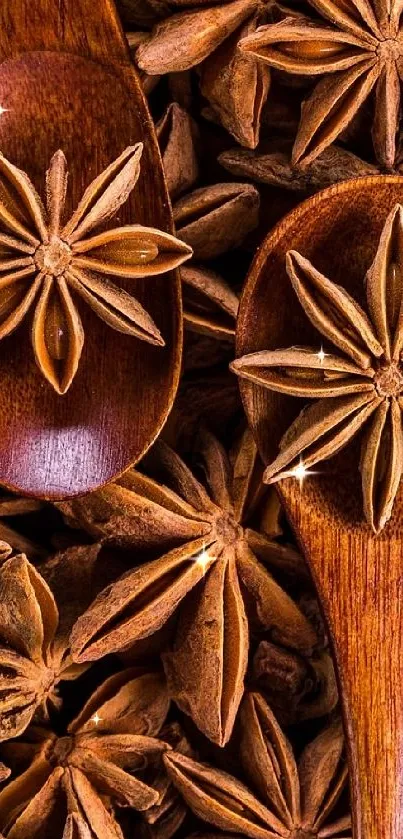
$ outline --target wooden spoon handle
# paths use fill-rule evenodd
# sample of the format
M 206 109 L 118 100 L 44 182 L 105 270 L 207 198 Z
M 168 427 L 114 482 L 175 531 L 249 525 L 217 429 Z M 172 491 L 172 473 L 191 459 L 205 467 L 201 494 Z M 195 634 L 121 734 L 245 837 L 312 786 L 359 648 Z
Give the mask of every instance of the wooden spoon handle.
M 337 662 L 348 744 L 354 835 L 354 839 L 400 839 L 403 835 L 403 661 L 402 650 L 403 628 L 403 548 L 401 537 L 374 537 L 366 530 L 351 532 L 347 529 L 332 532 L 301 519 L 298 498 L 287 499 L 293 506 L 291 513 L 298 530 L 303 536 L 306 553 L 329 626 Z
M 108 64 L 129 63 L 128 50 L 113 0 L 102 0 L 95 4 L 90 0 L 34 0 L 13 0 L 0 3 L 0 61 L 23 54 L 42 50 L 71 53 Z

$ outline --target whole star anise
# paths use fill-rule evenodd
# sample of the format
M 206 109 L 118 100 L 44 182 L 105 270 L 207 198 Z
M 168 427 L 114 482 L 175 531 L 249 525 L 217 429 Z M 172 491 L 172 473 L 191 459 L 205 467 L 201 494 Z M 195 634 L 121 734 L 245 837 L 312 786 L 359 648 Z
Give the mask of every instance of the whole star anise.
M 45 581 L 23 554 L 8 559 L 0 568 L 0 741 L 21 735 L 36 714 L 46 720 L 50 707 L 59 707 L 61 702 L 58 692 L 59 681 L 75 679 L 84 669 L 73 663 L 69 654 L 68 632 L 58 632 L 59 614 L 53 595 Z
M 341 351 L 342 355 L 306 347 L 297 347 L 252 353 L 231 363 L 232 369 L 240 376 L 272 390 L 299 397 L 319 400 L 302 411 L 281 440 L 279 456 L 265 469 L 264 480 L 270 483 L 285 477 L 298 476 L 297 468 L 307 468 L 338 453 L 369 421 L 367 433 L 363 437 L 360 466 L 365 517 L 374 531 L 379 532 L 390 518 L 402 474 L 403 454 L 402 412 L 403 404 L 403 270 L 403 208 L 397 204 L 386 220 L 375 257 L 365 279 L 367 304 L 370 319 L 346 291 L 321 274 L 307 259 L 292 250 L 287 255 L 287 272 L 306 315 L 319 332 Z
M 401 78 L 403 70 L 403 31 L 401 25 L 401 0 L 371 2 L 363 0 L 309 0 L 316 15 L 310 16 L 292 12 L 280 22 L 260 27 L 241 42 L 240 48 L 272 67 L 288 73 L 322 77 L 307 100 L 303 103 L 301 120 L 293 151 L 293 161 L 306 165 L 317 157 L 331 142 L 335 140 L 352 120 L 367 97 L 374 91 L 374 117 L 372 134 L 375 153 L 380 163 L 388 168 L 393 167 L 396 151 L 396 136 L 400 120 Z
M 75 294 L 82 298 L 102 320 L 114 329 L 153 344 L 163 345 L 164 341 L 155 323 L 138 301 L 126 291 L 110 282 L 110 276 L 132 279 L 160 274 L 175 268 L 192 255 L 191 248 L 171 235 L 143 225 L 130 225 L 109 229 L 92 236 L 87 234 L 109 220 L 127 199 L 139 178 L 142 143 L 128 148 L 89 185 L 67 224 L 63 218 L 68 176 L 66 159 L 61 149 L 53 155 L 46 177 L 46 210 L 27 175 L 0 155 L 1 198 L 0 203 L 0 339 L 6 337 L 18 327 L 30 308 L 35 305 L 32 329 L 32 341 L 37 363 L 44 376 L 59 394 L 67 392 L 76 374 L 84 342 L 84 333 L 79 312 L 74 301 Z
M 245 434 L 231 464 L 222 446 L 207 430 L 201 436 L 198 450 L 206 476 L 206 488 L 171 449 L 160 442 L 150 457 L 157 480 L 131 470 L 116 484 L 85 499 L 64 503 L 60 507 L 78 522 L 86 520 L 93 532 L 120 531 L 122 543 L 158 551 L 159 558 L 133 569 L 102 591 L 74 626 L 71 638 L 74 659 L 78 662 L 95 660 L 111 652 L 121 650 L 159 630 L 177 612 L 178 619 L 173 648 L 163 656 L 170 694 L 208 737 L 222 745 L 229 740 L 243 692 L 249 641 L 248 620 L 268 629 L 274 641 L 306 653 L 317 643 L 314 630 L 292 599 L 274 579 L 260 560 L 274 565 L 290 554 L 290 549 L 247 527 L 246 514 L 251 511 L 259 482 L 256 449 L 249 433 Z
M 141 813 L 158 804 L 162 796 L 161 792 L 148 783 L 146 769 L 159 765 L 162 753 L 170 746 L 157 737 L 165 720 L 169 705 L 165 682 L 159 673 L 126 670 L 107 679 L 89 699 L 77 718 L 71 723 L 65 736 L 57 736 L 47 729 L 30 727 L 23 738 L 7 745 L 9 759 L 29 761 L 28 768 L 0 791 L 0 826 L 7 839 L 39 839 L 46 835 L 56 839 L 64 839 L 69 826 L 94 839 L 124 839 L 114 813 L 115 806 L 129 807 Z
M 334 839 L 351 838 L 350 816 L 346 815 L 332 820 L 332 812 L 347 782 L 347 765 L 344 756 L 344 742 L 342 726 L 337 721 L 323 731 L 305 748 L 297 764 L 290 745 L 269 707 L 259 694 L 246 694 L 242 704 L 240 714 L 240 752 L 242 767 L 247 778 L 256 794 L 230 774 L 174 752 L 165 755 L 164 760 L 168 773 L 190 807 L 199 818 L 221 830 L 256 839 Z

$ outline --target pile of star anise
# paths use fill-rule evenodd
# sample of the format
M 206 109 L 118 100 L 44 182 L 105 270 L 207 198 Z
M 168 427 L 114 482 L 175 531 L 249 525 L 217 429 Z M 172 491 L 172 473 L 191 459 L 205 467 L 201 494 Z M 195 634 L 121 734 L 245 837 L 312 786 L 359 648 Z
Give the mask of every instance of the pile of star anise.
M 120 0 L 120 13 L 156 126 L 179 239 L 193 248 L 193 258 L 182 267 L 186 333 L 182 377 L 175 407 L 161 436 L 140 464 L 110 485 L 84 498 L 53 505 L 3 494 L 0 503 L 0 839 L 108 839 L 247 836 L 253 839 L 351 839 L 347 768 L 334 665 L 312 582 L 273 488 L 262 484 L 263 468 L 240 406 L 236 376 L 230 372 L 239 295 L 253 254 L 265 231 L 303 196 L 346 177 L 399 169 L 400 71 L 400 8 L 387 14 L 382 0 L 306 0 L 286 6 L 261 0 Z
M 191 435 L 175 432 L 176 448 L 159 439 L 142 463 L 105 488 L 83 498 L 52 505 L 4 495 L 0 501 L 0 832 L 11 839 L 120 839 L 134 835 L 162 837 L 234 833 L 259 839 L 350 836 L 346 761 L 333 664 L 309 575 L 295 546 L 273 489 L 262 486 L 262 467 L 250 433 L 239 427 L 235 413 L 226 425 L 235 442 L 228 452 L 200 416 Z

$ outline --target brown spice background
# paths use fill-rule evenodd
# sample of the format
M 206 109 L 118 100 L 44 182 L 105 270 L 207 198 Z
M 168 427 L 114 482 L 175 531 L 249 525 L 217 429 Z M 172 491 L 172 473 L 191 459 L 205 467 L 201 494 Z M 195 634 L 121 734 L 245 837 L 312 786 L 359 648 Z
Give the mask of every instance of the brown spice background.
M 14 839 L 105 839 L 250 836 L 254 839 L 351 838 L 346 757 L 332 656 L 313 585 L 273 488 L 262 485 L 263 468 L 241 410 L 236 377 L 230 372 L 239 295 L 253 254 L 270 227 L 304 197 L 336 181 L 400 167 L 400 135 L 372 138 L 373 91 L 327 146 L 302 165 L 295 153 L 295 140 L 301 133 L 301 106 L 321 82 L 322 41 L 310 49 L 319 73 L 311 78 L 257 60 L 238 45 L 252 44 L 259 26 L 270 27 L 291 16 L 295 27 L 313 15 L 317 27 L 321 15 L 303 0 L 291 7 L 253 0 L 120 0 L 119 9 L 134 62 L 139 70 L 156 127 L 179 239 L 194 250 L 182 271 L 185 325 L 183 369 L 176 404 L 160 439 L 138 466 L 92 496 L 54 505 L 1 494 L 0 499 L 0 835 Z

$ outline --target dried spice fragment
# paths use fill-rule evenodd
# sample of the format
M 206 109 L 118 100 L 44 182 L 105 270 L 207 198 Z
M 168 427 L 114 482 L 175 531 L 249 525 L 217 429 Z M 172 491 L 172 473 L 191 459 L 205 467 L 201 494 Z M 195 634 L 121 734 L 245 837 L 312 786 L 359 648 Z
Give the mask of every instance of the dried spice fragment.
M 264 480 L 270 483 L 295 475 L 295 469 L 302 466 L 308 468 L 336 454 L 365 426 L 366 430 L 361 447 L 361 471 L 364 514 L 374 532 L 379 533 L 390 518 L 401 478 L 403 465 L 403 437 L 401 409 L 403 405 L 403 366 L 401 360 L 403 341 L 402 299 L 403 295 L 403 208 L 397 204 L 386 220 L 375 257 L 365 279 L 368 316 L 346 291 L 321 274 L 306 258 L 291 250 L 287 255 L 287 271 L 294 289 L 307 316 L 316 329 L 343 354 L 306 347 L 297 347 L 253 353 L 233 362 L 231 367 L 239 376 L 271 390 L 294 396 L 316 400 L 302 411 L 281 439 L 279 456 L 266 468 Z
M 250 184 L 222 183 L 200 188 L 184 196 L 174 204 L 173 212 L 178 236 L 193 248 L 194 258 L 180 271 L 183 284 L 184 318 L 188 329 L 215 339 L 233 340 L 235 333 L 235 325 L 239 302 L 237 296 L 222 276 L 209 266 L 208 262 L 240 245 L 249 232 L 258 225 L 259 192 Z
M 138 72 L 142 88 L 145 96 L 149 96 L 157 85 L 161 77 L 158 75 L 150 75 L 139 70 Z M 134 60 L 135 53 L 139 45 L 148 39 L 148 33 L 141 31 L 137 31 L 135 32 L 127 32 L 126 35 L 130 52 Z
M 201 63 L 252 14 L 256 7 L 256 0 L 232 0 L 232 2 L 211 4 L 197 3 L 202 7 L 177 12 L 156 23 L 148 40 L 137 49 L 136 58 L 139 67 L 149 74 L 164 74 L 186 70 Z
M 4 763 L 0 762 L 0 783 L 3 783 L 10 775 L 11 771 Z
M 152 31 L 130 33 L 133 45 L 133 56 L 148 89 L 152 79 L 168 74 L 171 80 L 196 67 L 200 78 L 200 91 L 209 104 L 203 111 L 203 116 L 209 111 L 209 118 L 219 122 L 244 146 L 254 148 L 258 144 L 262 112 L 270 87 L 270 69 L 239 50 L 239 43 L 255 32 L 259 25 L 271 19 L 271 4 L 257 0 L 198 0 L 194 2 L 170 3 L 164 8 L 160 7 L 159 14 L 141 26 Z M 170 89 L 176 99 L 174 83 Z M 179 99 L 182 105 L 186 100 Z
M 331 0 L 312 0 L 311 4 L 315 12 L 312 17 L 291 14 L 278 22 L 262 26 L 240 43 L 241 49 L 273 68 L 293 74 L 321 77 L 310 96 L 303 104 L 300 124 L 293 150 L 293 162 L 308 165 L 346 129 L 368 97 L 374 92 L 374 116 L 372 134 L 374 149 L 379 163 L 387 168 L 393 168 L 396 154 L 396 140 L 400 119 L 400 78 L 402 71 L 403 42 L 401 24 L 401 8 L 399 0 L 394 0 L 389 4 L 372 5 L 364 0 L 342 3 Z
M 75 679 L 84 669 L 73 663 L 69 654 L 68 633 L 58 630 L 59 614 L 53 595 L 45 581 L 23 554 L 6 560 L 0 567 L 0 692 L 2 699 L 0 706 L 0 741 L 21 735 L 36 714 L 46 720 L 49 708 L 60 706 L 58 687 L 60 681 Z
M 141 836 L 151 839 L 170 839 L 182 825 L 188 812 L 188 808 L 167 774 L 162 764 L 153 776 L 152 783 L 153 788 L 158 790 L 160 797 L 159 802 L 145 811 L 143 821 L 141 825 Z M 178 723 L 169 723 L 163 727 L 160 733 L 160 738 L 174 749 L 182 754 L 192 756 L 193 752 L 189 742 Z
M 178 226 L 186 222 L 177 235 L 198 243 L 198 258 L 208 260 L 231 249 L 235 235 L 239 243 L 258 222 L 259 195 L 256 190 L 246 192 L 236 184 L 221 184 L 199 189 L 184 196 L 174 207 L 174 215 Z M 215 339 L 234 340 L 235 324 L 238 308 L 238 297 L 220 274 L 207 265 L 192 261 L 181 269 L 185 324 L 189 330 Z M 166 179 L 171 198 L 176 199 L 179 193 L 191 187 L 198 174 L 198 166 L 194 142 L 195 129 L 193 119 L 176 103 L 172 103 L 156 128 L 162 154 Z M 192 225 L 185 224 L 192 217 Z
M 255 14 L 218 48 L 212 56 L 200 67 L 200 88 L 203 95 L 208 101 L 220 123 L 241 145 L 253 149 L 258 145 L 262 110 L 268 95 L 270 84 L 270 72 L 268 67 L 262 63 L 254 61 L 251 57 L 239 50 L 239 42 L 255 32 L 260 19 L 259 15 Z
M 46 210 L 26 174 L 0 155 L 0 181 L 5 198 L 0 203 L 0 267 L 1 277 L 0 312 L 0 339 L 6 337 L 18 327 L 30 309 L 35 303 L 31 336 L 37 364 L 45 377 L 59 394 L 65 394 L 76 375 L 84 342 L 84 335 L 80 315 L 74 301 L 76 294 L 84 300 L 103 321 L 116 330 L 156 345 L 164 345 L 164 340 L 151 317 L 133 296 L 110 281 L 106 275 L 129 279 L 158 275 L 175 268 L 191 256 L 191 248 L 171 235 L 143 225 L 129 225 L 109 229 L 94 235 L 88 235 L 113 217 L 131 193 L 139 178 L 142 143 L 128 148 L 89 185 L 67 224 L 63 219 L 68 177 L 67 162 L 61 149 L 53 155 L 46 177 Z
M 239 245 L 250 231 L 257 225 L 259 205 L 259 193 L 251 184 L 231 183 L 223 183 L 200 188 L 178 200 L 173 207 L 174 220 L 178 237 L 193 249 L 194 260 L 210 260 Z
M 334 145 L 329 146 L 305 168 L 293 164 L 291 160 L 292 141 L 277 140 L 265 145 L 264 151 L 252 151 L 236 148 L 221 153 L 218 159 L 222 166 L 232 174 L 238 177 L 247 177 L 256 182 L 310 195 L 337 182 L 353 178 L 370 176 L 379 174 L 379 168 L 362 160 L 351 152 Z
M 263 693 L 276 717 L 283 726 L 328 715 L 335 709 L 338 701 L 338 693 L 335 673 L 331 657 L 328 652 L 324 651 L 309 658 L 301 656 L 289 650 L 282 649 L 269 641 L 263 639 L 259 644 L 253 659 L 251 677 L 255 687 Z
M 203 265 L 198 265 L 191 262 L 181 270 L 181 274 L 184 305 L 184 321 L 187 328 L 197 333 L 206 335 L 212 338 L 233 339 L 235 334 L 235 327 L 239 304 L 238 297 L 221 276 L 215 271 Z
M 17 759 L 21 750 L 30 763 L 25 772 L 7 785 L 0 793 L 0 825 L 7 839 L 41 839 L 54 824 L 54 839 L 70 836 L 86 837 L 86 829 L 91 839 L 122 839 L 123 835 L 114 814 L 114 806 L 130 807 L 142 813 L 159 802 L 161 793 L 146 781 L 147 771 L 160 765 L 162 753 L 170 747 L 157 737 L 164 723 L 169 704 L 165 683 L 160 674 L 128 670 L 107 679 L 89 699 L 81 712 L 69 726 L 66 735 L 58 737 L 48 730 L 31 727 L 22 740 L 9 744 L 9 755 Z
M 197 125 L 190 115 L 175 102 L 172 102 L 155 127 L 161 153 L 167 186 L 171 199 L 175 200 L 178 196 L 192 187 L 199 175 L 199 168 L 195 145 L 198 139 L 198 130 Z
M 232 465 L 217 440 L 209 432 L 203 432 L 198 449 L 206 476 L 207 491 L 174 452 L 159 442 L 148 460 L 158 479 L 148 478 L 133 470 L 121 478 L 119 483 L 89 497 L 62 503 L 61 508 L 82 525 L 87 522 L 90 530 L 109 532 L 120 525 L 122 541 L 127 545 L 158 548 L 160 557 L 129 572 L 103 591 L 75 625 L 71 638 L 74 659 L 79 662 L 94 660 L 114 651 L 119 651 L 159 630 L 175 612 L 179 615 L 173 650 L 165 654 L 164 661 L 171 696 L 207 736 L 222 745 L 228 741 L 242 696 L 248 649 L 248 619 L 266 628 L 274 641 L 305 653 L 311 651 L 316 642 L 316 634 L 297 606 L 273 578 L 258 558 L 269 565 L 286 553 L 288 549 L 260 534 L 256 555 L 251 547 L 254 531 L 244 526 L 246 512 L 250 513 L 252 499 L 256 498 L 256 448 L 249 433 L 245 433 Z M 124 522 L 118 515 L 119 498 L 129 513 Z
M 268 705 L 259 694 L 247 694 L 242 704 L 240 715 L 241 730 L 240 751 L 243 770 L 254 792 L 228 773 L 173 752 L 165 754 L 164 759 L 168 773 L 190 807 L 199 818 L 221 830 L 256 839 L 308 839 L 326 837 L 351 839 L 351 826 L 349 814 L 333 820 L 332 813 L 347 782 L 347 767 L 344 755 L 344 741 L 341 723 L 334 723 L 320 733 L 304 750 L 297 764 L 291 748 Z

